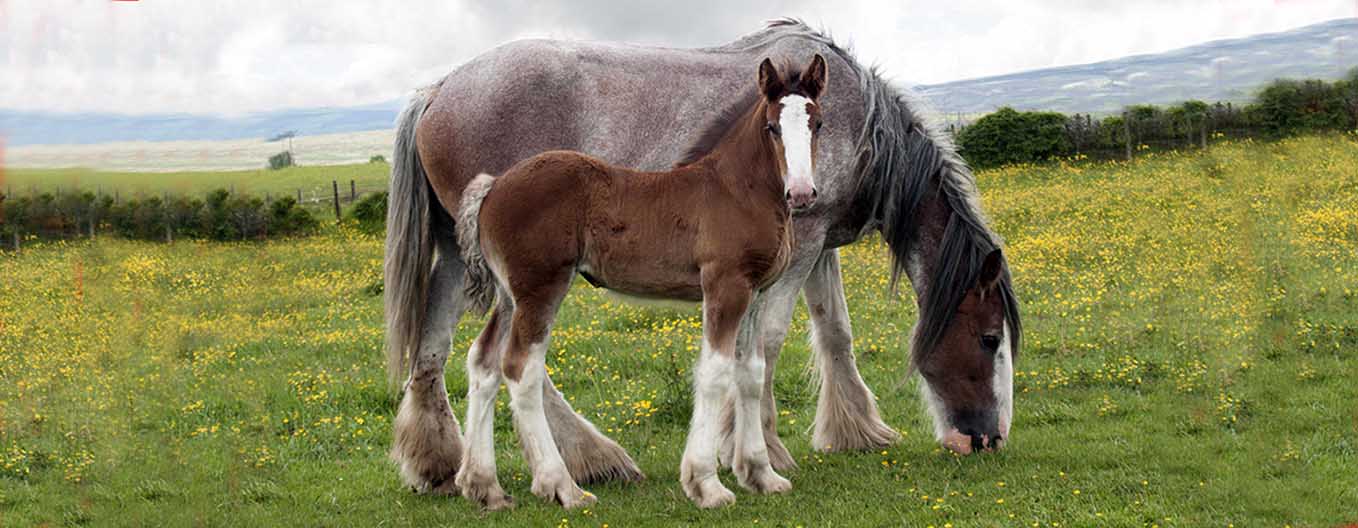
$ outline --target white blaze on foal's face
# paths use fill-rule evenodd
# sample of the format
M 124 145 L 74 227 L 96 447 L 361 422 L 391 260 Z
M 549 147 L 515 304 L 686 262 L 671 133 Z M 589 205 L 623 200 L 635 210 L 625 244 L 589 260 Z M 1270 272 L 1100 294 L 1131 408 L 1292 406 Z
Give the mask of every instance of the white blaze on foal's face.
M 800 198 L 809 193 L 814 194 L 815 188 L 813 176 L 814 168 L 812 152 L 813 146 L 813 128 L 818 125 L 811 121 L 813 117 L 809 109 L 814 103 L 805 97 L 798 95 L 790 95 L 784 97 L 779 101 L 782 107 L 779 119 L 787 171 L 785 181 L 785 189 L 790 199 Z

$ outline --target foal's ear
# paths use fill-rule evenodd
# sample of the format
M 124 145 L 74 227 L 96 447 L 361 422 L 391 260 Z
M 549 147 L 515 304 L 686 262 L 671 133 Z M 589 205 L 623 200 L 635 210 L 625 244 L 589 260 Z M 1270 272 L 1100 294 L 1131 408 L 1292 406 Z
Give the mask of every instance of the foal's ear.
M 816 99 L 823 93 L 827 83 L 827 79 L 828 71 L 826 62 L 824 58 L 821 54 L 816 54 L 803 74 L 801 81 L 802 87 L 807 93 L 811 99 Z
M 784 85 L 781 76 L 769 58 L 765 58 L 760 64 L 758 74 L 758 79 L 760 92 L 769 100 L 776 100 L 784 92 Z
M 997 287 L 1002 276 L 1003 266 L 1003 257 L 1000 249 L 996 248 L 989 253 L 985 258 L 982 265 L 978 282 L 978 286 L 982 292 L 988 292 L 992 291 Z

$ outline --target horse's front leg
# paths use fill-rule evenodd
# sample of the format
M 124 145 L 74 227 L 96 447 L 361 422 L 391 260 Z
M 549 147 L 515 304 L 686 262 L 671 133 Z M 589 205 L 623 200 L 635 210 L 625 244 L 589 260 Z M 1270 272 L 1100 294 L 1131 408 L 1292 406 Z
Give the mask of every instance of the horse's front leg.
M 821 384 L 813 435 L 813 448 L 822 451 L 873 449 L 892 444 L 900 435 L 882 421 L 873 394 L 861 378 L 852 348 L 852 335 L 837 250 L 825 250 L 805 282 L 804 291 L 812 326 L 812 342 Z
M 735 448 L 732 457 L 732 468 L 741 486 L 758 493 L 780 493 L 791 490 L 791 483 L 772 469 L 761 419 L 763 412 L 761 400 L 766 393 L 765 357 L 759 347 L 761 314 L 763 306 L 762 295 L 756 295 L 740 325 L 736 343 L 733 393 L 735 397 L 735 411 L 734 432 Z

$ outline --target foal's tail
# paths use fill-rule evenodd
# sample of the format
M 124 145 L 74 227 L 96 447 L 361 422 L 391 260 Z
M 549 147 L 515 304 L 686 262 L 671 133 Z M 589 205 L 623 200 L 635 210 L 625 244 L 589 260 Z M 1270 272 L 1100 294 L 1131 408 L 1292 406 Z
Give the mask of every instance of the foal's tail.
M 428 293 L 434 243 L 431 226 L 431 192 L 415 143 L 416 127 L 437 86 L 432 86 L 416 92 L 398 120 L 390 183 L 384 263 L 384 298 L 387 333 L 386 348 L 389 383 L 396 388 L 404 374 L 408 360 L 418 348 Z
M 470 309 L 480 314 L 488 310 L 494 299 L 495 291 L 495 279 L 485 260 L 480 241 L 479 230 L 479 214 L 485 198 L 494 184 L 495 178 L 488 174 L 482 173 L 475 177 L 464 190 L 455 221 L 459 246 L 462 250 L 462 256 L 466 269 L 465 295 L 470 303 Z

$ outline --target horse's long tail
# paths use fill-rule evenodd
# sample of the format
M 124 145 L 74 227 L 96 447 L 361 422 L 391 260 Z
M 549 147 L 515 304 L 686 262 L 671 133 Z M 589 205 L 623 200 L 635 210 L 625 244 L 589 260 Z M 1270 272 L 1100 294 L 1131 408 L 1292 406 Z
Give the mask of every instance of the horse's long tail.
M 418 348 L 428 293 L 434 244 L 431 226 L 431 192 L 415 143 L 415 129 L 435 89 L 431 87 L 416 92 L 398 120 L 390 182 L 384 264 L 384 300 L 387 331 L 386 349 L 389 381 L 393 388 L 400 383 L 411 357 Z
M 479 216 L 483 202 L 495 182 L 495 178 L 488 174 L 482 173 L 475 177 L 464 190 L 455 221 L 458 240 L 466 270 L 465 294 L 470 302 L 470 309 L 483 314 L 492 304 L 495 294 L 495 279 L 485 260 L 479 236 Z

